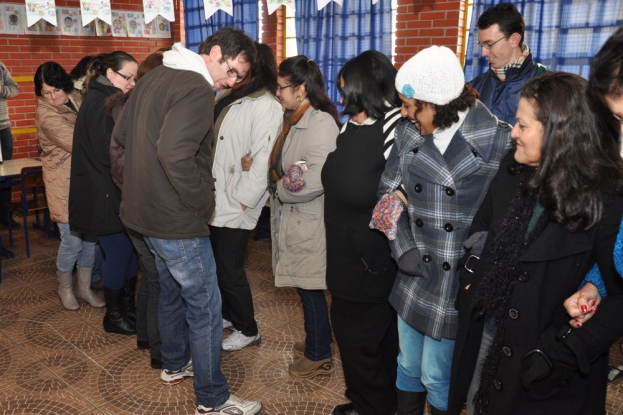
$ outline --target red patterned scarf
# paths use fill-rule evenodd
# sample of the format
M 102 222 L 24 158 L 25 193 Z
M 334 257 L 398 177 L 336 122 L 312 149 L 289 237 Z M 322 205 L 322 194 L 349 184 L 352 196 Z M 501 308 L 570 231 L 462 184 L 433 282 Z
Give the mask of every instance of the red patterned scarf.
M 279 135 L 273 148 L 269 159 L 268 186 L 269 190 L 274 197 L 276 191 L 277 183 L 284 175 L 282 164 L 282 151 L 287 136 L 291 128 L 291 126 L 297 124 L 311 104 L 306 98 L 294 111 L 286 111 L 284 114 L 284 119 L 281 133 Z

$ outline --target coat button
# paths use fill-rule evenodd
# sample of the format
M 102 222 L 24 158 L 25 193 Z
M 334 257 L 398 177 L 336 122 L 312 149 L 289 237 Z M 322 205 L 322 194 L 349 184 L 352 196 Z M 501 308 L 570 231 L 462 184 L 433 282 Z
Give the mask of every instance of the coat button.
M 199 216 L 199 213 L 197 212 L 195 212 L 194 216 L 197 217 Z
M 431 262 L 432 258 L 429 254 L 425 254 L 422 259 L 423 259 L 424 262 L 427 263 Z
M 418 150 L 418 148 L 416 148 L 412 150 L 413 154 L 417 154 Z
M 416 190 L 414 191 L 418 193 L 422 191 L 422 185 L 418 183 L 419 184 L 416 184 L 414 189 Z
M 421 227 L 423 227 L 423 222 L 422 220 L 418 218 L 415 222 L 416 226 Z
M 476 150 L 473 149 L 471 150 L 474 156 L 477 157 L 478 157 L 478 154 Z
M 220 136 L 219 139 L 222 140 L 224 139 L 224 136 Z
M 510 308 L 509 313 L 510 318 L 515 319 L 517 319 L 519 316 L 519 311 L 515 309 L 511 309 Z
M 510 357 L 512 354 L 512 352 L 510 348 L 505 346 L 504 348 L 503 346 L 503 353 L 508 357 Z
M 496 379 L 495 379 L 493 383 L 494 383 L 494 387 L 498 390 L 501 390 L 502 388 L 502 382 L 500 380 Z
M 106 194 L 106 199 L 110 198 L 109 197 L 109 194 Z
M 445 271 L 449 271 L 451 268 L 450 264 L 448 262 L 444 262 L 442 265 L 442 267 Z
M 525 270 L 521 272 L 518 278 L 520 282 L 527 282 L 529 279 L 529 273 Z
M 447 187 L 445 191 L 448 196 L 453 196 L 455 193 L 455 191 L 451 188 Z
M 447 232 L 452 232 L 453 230 L 453 226 L 450 224 L 448 223 L 444 225 L 444 230 Z

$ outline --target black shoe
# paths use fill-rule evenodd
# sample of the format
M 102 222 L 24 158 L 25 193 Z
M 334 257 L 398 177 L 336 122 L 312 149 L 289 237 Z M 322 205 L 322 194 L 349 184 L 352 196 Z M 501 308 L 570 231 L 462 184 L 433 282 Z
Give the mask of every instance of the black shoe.
M 149 349 L 150 347 L 149 341 L 139 340 L 137 338 L 137 348 L 143 350 Z
M 358 415 L 358 413 L 354 408 L 352 402 L 347 404 L 342 404 L 335 407 L 332 413 L 334 415 Z
M 136 330 L 135 323 L 130 320 L 125 316 L 123 296 L 125 290 L 121 289 L 111 289 L 106 286 L 104 290 L 106 306 L 106 313 L 103 322 L 104 331 L 111 333 L 115 333 L 125 335 L 131 335 L 136 334 Z
M 161 359 L 153 358 L 151 358 L 151 367 L 154 369 L 162 369 L 162 363 Z
M 95 282 L 92 282 L 90 286 L 91 290 L 94 291 L 102 291 L 104 290 L 103 279 L 100 279 Z
M 11 218 L 11 226 L 12 230 L 18 230 L 22 228 L 22 225 L 14 220 L 15 219 Z M 0 219 L 0 224 L 8 229 L 8 225 L 6 219 L 2 219 L 1 221 Z

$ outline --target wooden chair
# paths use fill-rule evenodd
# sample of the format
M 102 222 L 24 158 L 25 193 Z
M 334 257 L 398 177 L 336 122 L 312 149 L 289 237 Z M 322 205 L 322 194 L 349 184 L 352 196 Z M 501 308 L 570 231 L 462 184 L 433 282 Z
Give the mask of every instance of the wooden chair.
M 13 240 L 11 224 L 11 212 L 21 210 L 22 214 L 27 257 L 30 258 L 30 252 L 28 230 L 28 212 L 32 211 L 36 211 L 36 221 L 32 228 L 40 229 L 46 231 L 49 237 L 51 236 L 50 225 L 50 220 L 47 201 L 45 194 L 45 189 L 41 167 L 23 167 L 20 174 L 21 182 L 21 190 L 20 203 L 11 203 L 7 213 L 8 217 L 7 220 L 9 231 L 9 240 L 10 246 L 13 246 Z M 41 226 L 39 212 L 43 210 L 44 222 Z

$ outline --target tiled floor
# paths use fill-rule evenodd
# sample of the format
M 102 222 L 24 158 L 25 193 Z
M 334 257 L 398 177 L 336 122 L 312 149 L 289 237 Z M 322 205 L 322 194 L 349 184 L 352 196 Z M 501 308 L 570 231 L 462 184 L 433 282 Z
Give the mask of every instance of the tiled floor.
M 159 371 L 149 368 L 149 352 L 136 349 L 136 337 L 106 334 L 102 327 L 103 309 L 94 309 L 84 304 L 78 312 L 65 311 L 60 305 L 56 292 L 55 257 L 59 241 L 38 232 L 31 232 L 31 259 L 25 259 L 23 232 L 19 231 L 15 243 L 16 259 L 2 261 L 2 282 L 0 286 L 0 414 L 40 414 L 44 415 L 85 414 L 192 414 L 196 405 L 191 381 L 187 380 L 180 385 L 169 387 L 159 384 Z M 295 380 L 288 375 L 287 366 L 293 359 L 291 349 L 293 342 L 303 339 L 302 309 L 295 290 L 274 287 L 271 271 L 270 242 L 265 240 L 260 242 L 250 241 L 246 266 L 254 297 L 256 316 L 262 338 L 261 345 L 222 355 L 222 367 L 232 392 L 245 398 L 260 400 L 263 404 L 261 415 L 329 415 L 335 405 L 347 402 L 344 396 L 344 383 L 339 354 L 334 347 L 334 354 L 338 364 L 335 374 L 308 380 Z M 608 414 L 623 414 L 623 380 L 609 385 Z M 613 364 L 623 364 L 623 356 L 616 345 L 612 354 Z M 2 243 L 8 244 L 7 232 L 2 232 Z

